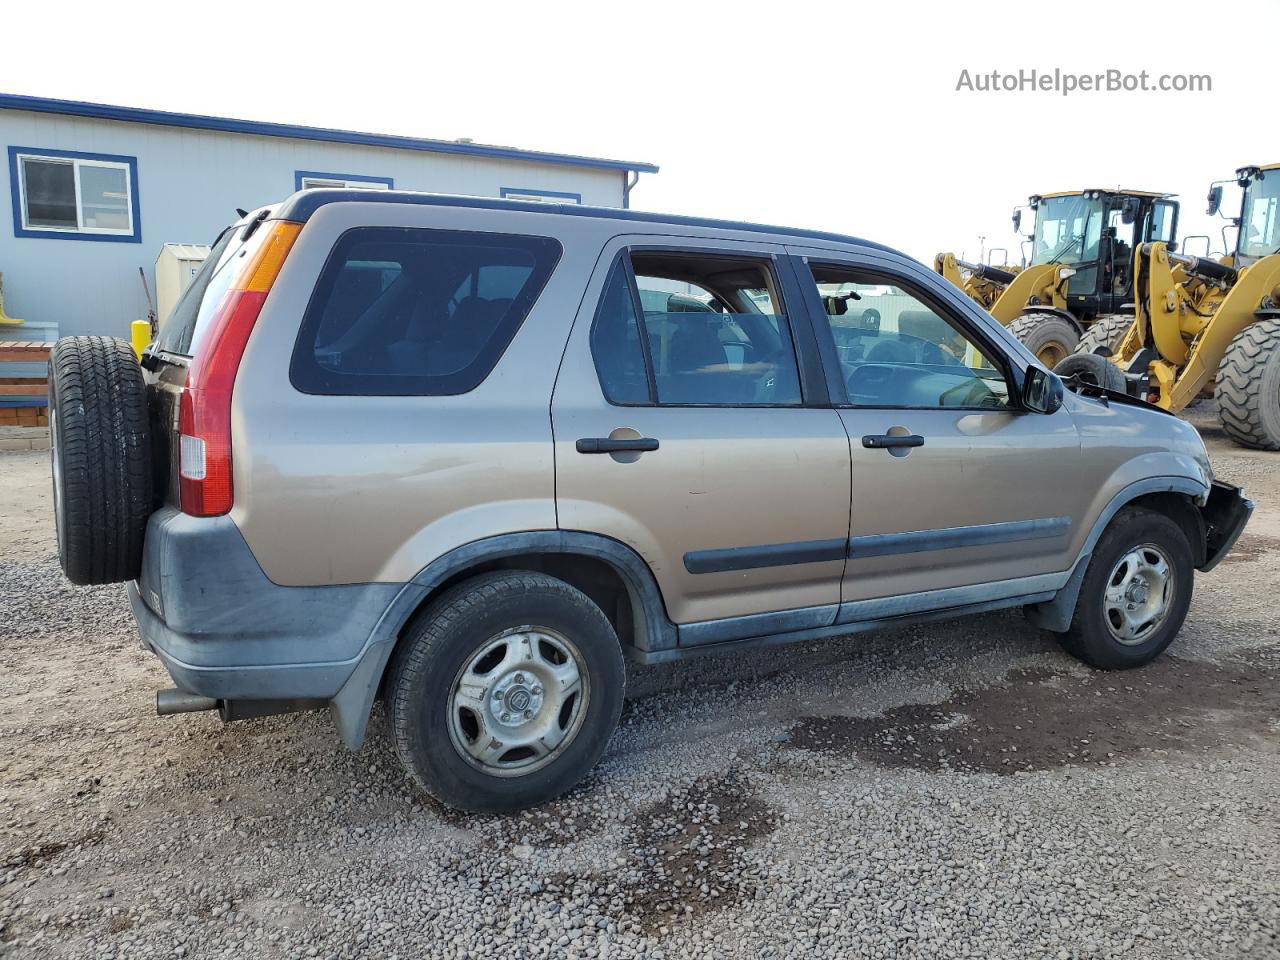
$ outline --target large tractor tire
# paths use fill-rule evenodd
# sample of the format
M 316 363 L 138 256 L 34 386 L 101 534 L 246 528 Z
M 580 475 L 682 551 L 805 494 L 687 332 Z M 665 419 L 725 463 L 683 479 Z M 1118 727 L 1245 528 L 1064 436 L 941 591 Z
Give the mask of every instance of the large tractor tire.
M 1008 326 L 1009 331 L 1027 347 L 1047 369 L 1052 370 L 1061 360 L 1075 352 L 1080 336 L 1075 326 L 1064 317 L 1054 313 L 1039 311 L 1032 311 L 1015 318 Z
M 140 573 L 143 538 L 153 503 L 153 482 L 145 384 L 129 342 L 118 338 L 81 336 L 60 339 L 51 351 L 49 365 L 50 403 L 50 440 L 59 562 L 69 580 L 80 585 L 113 583 L 136 579 Z
M 1116 353 L 1121 342 L 1134 323 L 1134 316 L 1117 314 L 1099 316 L 1089 327 L 1080 339 L 1076 353 L 1097 353 L 1100 348 L 1105 348 L 1105 355 L 1110 356 Z
M 1280 321 L 1268 319 L 1255 321 L 1235 336 L 1229 345 L 1220 364 L 1215 387 L 1220 419 L 1226 434 L 1239 445 L 1250 448 L 1271 451 L 1280 450 Z
M 1066 381 L 1074 376 L 1081 382 L 1119 393 L 1127 393 L 1127 383 L 1124 373 L 1111 361 L 1098 355 L 1086 353 L 1077 353 L 1063 359 L 1053 368 L 1053 372 Z

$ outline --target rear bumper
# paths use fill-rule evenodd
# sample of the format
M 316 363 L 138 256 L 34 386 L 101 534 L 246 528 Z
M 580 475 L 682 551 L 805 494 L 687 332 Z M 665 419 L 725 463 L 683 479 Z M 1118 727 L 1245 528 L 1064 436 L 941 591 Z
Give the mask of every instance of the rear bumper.
M 271 581 L 260 568 L 234 522 L 229 517 L 193 518 L 166 507 L 151 516 L 145 538 L 142 577 L 128 586 L 128 595 L 144 646 L 158 655 L 179 689 L 223 701 L 275 700 L 332 701 L 338 698 L 368 659 L 386 660 L 380 625 L 403 585 L 385 583 L 303 587 L 282 586 Z
M 235 634 L 184 634 L 174 630 L 151 609 L 142 598 L 137 583 L 129 583 L 127 590 L 144 647 L 159 657 L 178 688 L 191 693 L 220 700 L 332 699 L 358 667 L 360 657 L 336 661 L 318 661 L 303 659 L 309 653 L 300 642 L 290 661 L 275 663 L 245 663 L 253 655 L 252 638 Z M 276 646 L 284 638 L 276 637 Z M 195 663 L 183 656 L 200 660 Z
M 1233 547 L 1244 529 L 1254 509 L 1254 503 L 1243 496 L 1241 487 L 1214 481 L 1208 497 L 1201 511 L 1205 528 L 1205 548 L 1204 561 L 1198 569 L 1206 572 L 1213 569 Z

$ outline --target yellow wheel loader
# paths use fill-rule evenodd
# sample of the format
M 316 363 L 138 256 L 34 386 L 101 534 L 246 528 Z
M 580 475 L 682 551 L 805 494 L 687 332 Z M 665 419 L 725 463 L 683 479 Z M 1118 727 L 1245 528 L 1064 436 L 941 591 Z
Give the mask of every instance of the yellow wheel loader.
M 1133 250 L 1145 242 L 1160 241 L 1172 244 L 1176 238 L 1178 203 L 1168 194 L 1129 190 L 1094 189 L 1032 196 L 1027 203 L 1035 214 L 1030 263 L 1024 268 L 1000 267 L 968 263 L 947 252 L 936 256 L 934 269 L 989 311 L 1050 368 L 1075 351 L 1085 330 L 1100 320 L 1121 316 L 1126 324 L 1133 316 L 1133 275 L 1131 269 Z M 1022 231 L 1022 207 L 1013 216 L 1015 231 Z
M 1095 324 L 1081 341 L 1080 352 L 1056 366 L 1061 375 L 1138 395 L 1171 412 L 1179 412 L 1198 397 L 1216 397 L 1223 429 L 1238 444 L 1256 449 L 1280 450 L 1280 164 L 1238 169 L 1237 180 L 1243 192 L 1236 251 L 1221 261 L 1178 254 L 1163 242 L 1146 242 L 1134 253 L 1135 313 L 1132 319 Z M 1216 213 L 1223 193 L 1220 184 L 1210 191 L 1210 213 Z

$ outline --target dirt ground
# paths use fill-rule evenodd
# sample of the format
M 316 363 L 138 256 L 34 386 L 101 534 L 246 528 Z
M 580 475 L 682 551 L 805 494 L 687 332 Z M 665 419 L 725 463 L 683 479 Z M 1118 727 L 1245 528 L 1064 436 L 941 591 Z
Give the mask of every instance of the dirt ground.
M 357 754 L 346 752 L 323 713 L 221 725 L 213 715 L 155 718 L 153 691 L 171 684 L 156 660 L 140 649 L 121 587 L 73 589 L 55 562 L 46 453 L 0 453 L 0 954 L 28 957 L 234 956 L 649 957 L 810 956 L 1280 957 L 1280 456 L 1236 449 L 1223 438 L 1208 408 L 1191 412 L 1206 438 L 1219 477 L 1244 485 L 1258 509 L 1238 548 L 1216 571 L 1199 576 L 1188 624 L 1167 655 L 1146 669 L 1114 675 L 1085 669 L 1013 613 L 630 671 L 626 714 L 604 762 L 581 789 L 544 809 L 510 817 L 459 817 L 416 792 L 378 736 Z

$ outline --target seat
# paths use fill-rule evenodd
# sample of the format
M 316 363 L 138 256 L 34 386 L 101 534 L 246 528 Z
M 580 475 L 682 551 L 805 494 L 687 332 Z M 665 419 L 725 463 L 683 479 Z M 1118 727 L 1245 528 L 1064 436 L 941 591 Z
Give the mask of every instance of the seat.
M 738 404 L 754 402 L 754 377 L 732 370 L 717 331 L 718 319 L 705 319 L 695 313 L 682 315 L 679 329 L 671 337 L 668 353 L 666 374 L 659 377 L 659 397 L 661 402 L 676 403 Z
M 486 299 L 470 295 L 458 303 L 452 315 L 445 314 L 437 305 L 419 300 L 408 323 L 405 336 L 386 347 L 387 365 L 394 374 L 402 376 L 443 376 L 457 373 L 473 363 L 492 338 L 497 327 L 510 308 L 512 301 L 507 298 Z

